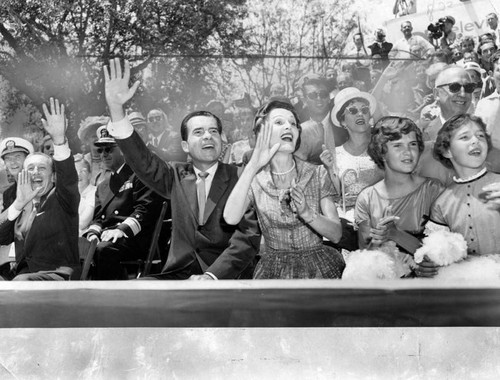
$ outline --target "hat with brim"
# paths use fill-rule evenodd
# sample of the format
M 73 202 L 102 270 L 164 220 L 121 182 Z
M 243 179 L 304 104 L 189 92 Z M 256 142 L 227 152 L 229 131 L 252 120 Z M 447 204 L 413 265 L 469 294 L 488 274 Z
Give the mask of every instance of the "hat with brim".
M 482 75 L 486 73 L 486 72 L 478 63 L 474 62 L 467 62 L 463 64 L 463 68 L 466 70 L 471 70 L 475 71 L 479 74 Z
M 440 19 L 445 23 L 452 23 L 450 24 L 455 25 L 455 21 L 456 22 L 454 17 L 449 15 L 447 16 L 446 16 Z
M 100 126 L 105 125 L 110 121 L 109 117 L 103 116 L 91 116 L 83 120 L 77 132 L 78 137 L 82 143 L 86 143 L 86 141 L 90 135 L 93 135 Z
M 22 138 L 14 137 L 10 137 L 3 140 L 0 144 L 0 155 L 2 160 L 6 154 L 18 152 L 22 152 L 27 155 L 33 153 L 34 151 L 33 145 L 28 141 Z
M 97 135 L 98 139 L 94 144 L 95 146 L 112 145 L 117 145 L 116 141 L 109 133 L 106 126 L 103 125 L 97 129 Z
M 371 116 L 375 113 L 377 105 L 375 98 L 370 94 L 366 92 L 363 92 L 356 88 L 352 87 L 349 87 L 342 90 L 335 96 L 334 101 L 334 106 L 331 112 L 331 120 L 334 125 L 338 127 L 342 127 L 339 120 L 340 112 L 346 104 L 353 100 L 360 99 L 365 100 L 369 105 Z
M 306 85 L 313 84 L 321 83 L 325 83 L 326 78 L 318 74 L 314 73 L 310 73 L 305 75 L 300 78 L 298 82 L 298 86 L 301 88 Z

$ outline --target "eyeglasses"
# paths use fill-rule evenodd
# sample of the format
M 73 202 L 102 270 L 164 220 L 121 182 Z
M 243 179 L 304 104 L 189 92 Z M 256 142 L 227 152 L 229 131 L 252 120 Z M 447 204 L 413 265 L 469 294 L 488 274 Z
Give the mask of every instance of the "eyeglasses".
M 475 91 L 476 85 L 475 83 L 467 83 L 463 85 L 459 83 L 455 82 L 454 83 L 444 84 L 435 87 L 441 87 L 448 86 L 448 89 L 450 93 L 456 93 L 460 92 L 461 88 L 463 87 L 465 92 L 470 94 L 471 93 Z
M 104 152 L 108 154 L 112 152 L 113 151 L 115 147 L 106 147 L 102 148 L 97 148 L 96 150 L 98 154 L 102 154 Z
M 307 98 L 308 98 L 311 100 L 317 100 L 319 96 L 320 99 L 325 99 L 329 98 L 329 94 L 328 91 L 320 91 L 318 92 L 313 92 L 306 94 Z
M 163 118 L 160 114 L 159 116 L 152 116 L 148 118 L 148 122 L 158 122 L 163 120 Z
M 364 106 L 359 109 L 356 107 L 352 106 L 346 109 L 352 115 L 357 115 L 359 111 L 360 112 L 364 115 L 368 115 L 370 113 L 370 109 L 368 106 Z

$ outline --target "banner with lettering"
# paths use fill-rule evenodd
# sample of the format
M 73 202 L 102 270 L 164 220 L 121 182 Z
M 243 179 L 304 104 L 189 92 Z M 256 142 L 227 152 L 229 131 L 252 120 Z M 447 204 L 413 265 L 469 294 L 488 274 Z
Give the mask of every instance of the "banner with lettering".
M 441 17 L 448 16 L 454 17 L 456 21 L 454 28 L 456 34 L 476 36 L 482 33 L 486 32 L 486 15 L 492 12 L 498 13 L 491 0 L 467 0 L 463 1 L 457 0 L 427 0 L 418 0 L 416 9 L 416 13 L 393 19 L 386 22 L 385 26 L 387 30 L 387 41 L 393 42 L 403 37 L 400 29 L 401 23 L 408 20 L 412 22 L 414 34 L 426 37 L 427 28 L 429 24 L 437 22 Z M 500 5 L 499 1 L 497 5 Z

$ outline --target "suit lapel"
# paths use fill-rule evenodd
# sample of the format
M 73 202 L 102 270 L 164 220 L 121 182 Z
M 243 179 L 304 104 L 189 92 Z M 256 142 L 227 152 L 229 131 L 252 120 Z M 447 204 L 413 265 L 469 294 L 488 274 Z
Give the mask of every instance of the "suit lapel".
M 218 167 L 213 180 L 207 200 L 204 213 L 204 219 L 206 222 L 213 211 L 216 205 L 226 190 L 228 185 L 229 175 L 227 171 L 227 167 L 220 162 Z
M 181 173 L 181 181 L 180 179 L 181 186 L 185 195 L 191 211 L 193 215 L 196 222 L 198 218 L 197 214 L 198 206 L 197 200 L 196 181 L 196 177 L 193 169 L 192 164 L 189 164 L 184 172 Z

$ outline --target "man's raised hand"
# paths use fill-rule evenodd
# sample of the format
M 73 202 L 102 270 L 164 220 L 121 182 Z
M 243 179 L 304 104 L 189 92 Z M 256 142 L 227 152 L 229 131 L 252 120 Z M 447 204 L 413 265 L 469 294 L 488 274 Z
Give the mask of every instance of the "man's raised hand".
M 64 104 L 60 104 L 58 99 L 51 98 L 49 103 L 50 107 L 50 112 L 46 104 L 42 105 L 43 112 L 45 117 L 42 121 L 43 126 L 46 131 L 51 137 L 55 145 L 62 145 L 65 141 L 65 136 L 67 125 L 65 114 L 65 108 Z
M 123 73 L 119 58 L 109 60 L 109 66 L 104 66 L 103 68 L 105 81 L 105 92 L 107 104 L 113 121 L 120 121 L 125 115 L 123 108 L 124 104 L 132 98 L 141 82 L 137 81 L 129 88 L 130 72 L 130 64 L 128 60 L 124 60 L 124 66 Z

